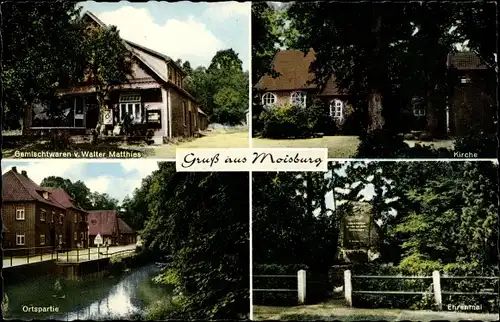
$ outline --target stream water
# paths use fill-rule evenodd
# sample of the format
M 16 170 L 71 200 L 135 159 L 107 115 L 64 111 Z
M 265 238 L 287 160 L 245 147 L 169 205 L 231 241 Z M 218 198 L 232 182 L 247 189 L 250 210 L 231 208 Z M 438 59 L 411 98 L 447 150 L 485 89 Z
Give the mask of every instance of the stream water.
M 5 291 L 8 297 L 8 306 L 4 315 L 4 319 L 50 319 L 71 321 L 76 320 L 104 320 L 112 319 L 119 320 L 130 319 L 144 315 L 146 306 L 149 302 L 170 297 L 170 290 L 165 287 L 155 286 L 150 279 L 160 271 L 159 267 L 153 264 L 130 270 L 116 277 L 106 277 L 92 280 L 80 281 L 69 281 L 54 277 L 48 277 L 34 281 L 5 286 Z

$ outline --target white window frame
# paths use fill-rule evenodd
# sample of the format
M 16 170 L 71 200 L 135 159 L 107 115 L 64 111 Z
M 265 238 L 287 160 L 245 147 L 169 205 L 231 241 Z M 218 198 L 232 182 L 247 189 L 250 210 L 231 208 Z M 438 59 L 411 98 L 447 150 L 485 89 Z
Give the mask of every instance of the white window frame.
M 336 98 L 330 101 L 329 110 L 330 108 L 330 116 L 331 116 L 336 119 L 342 119 L 343 117 L 343 111 L 345 104 L 342 100 Z
M 55 219 L 54 220 L 55 216 L 55 211 L 52 211 L 52 213 L 51 222 L 54 223 Z
M 78 223 L 78 218 L 77 214 L 74 214 L 74 223 Z
M 294 105 L 304 108 L 306 107 L 307 93 L 302 91 L 295 91 L 297 92 L 293 92 L 290 96 L 290 102 L 293 106 Z M 297 102 L 297 97 L 299 96 L 303 96 L 298 99 L 301 101 Z
M 25 220 L 25 207 L 17 207 L 16 210 L 16 220 Z
M 425 108 L 421 107 L 423 108 L 416 108 L 414 105 L 413 108 L 413 112 L 414 116 L 421 117 L 425 116 L 426 114 Z
M 64 220 L 64 214 L 61 213 L 59 216 L 59 221 L 58 219 L 59 224 L 63 224 Z
M 40 221 L 41 221 L 45 222 L 46 220 L 47 214 L 46 210 L 42 208 L 40 212 Z
M 77 233 L 75 230 L 74 235 L 74 240 L 77 241 Z
M 24 246 L 25 244 L 25 234 L 16 234 L 16 245 L 19 246 Z
M 46 235 L 42 234 L 40 236 L 40 245 L 45 245 L 45 236 Z
M 120 122 L 122 122 L 124 118 L 123 112 L 122 111 L 122 107 L 124 107 L 127 114 L 133 116 L 133 123 L 141 123 L 143 114 L 141 103 L 141 96 L 136 93 L 128 93 L 126 94 L 121 94 L 119 100 L 119 106 L 118 110 L 119 118 Z M 138 114 L 136 114 L 136 105 L 139 105 L 139 110 Z
M 45 191 L 44 193 L 43 191 L 43 198 L 47 200 L 49 199 L 49 192 Z
M 58 240 L 59 245 L 62 245 L 63 243 L 63 236 L 64 235 L 60 234 Z
M 277 97 L 274 93 L 270 92 L 267 92 L 262 95 L 262 105 L 265 107 L 272 106 L 270 105 L 275 105 L 277 101 Z M 272 101 L 272 102 L 269 101 L 273 100 Z

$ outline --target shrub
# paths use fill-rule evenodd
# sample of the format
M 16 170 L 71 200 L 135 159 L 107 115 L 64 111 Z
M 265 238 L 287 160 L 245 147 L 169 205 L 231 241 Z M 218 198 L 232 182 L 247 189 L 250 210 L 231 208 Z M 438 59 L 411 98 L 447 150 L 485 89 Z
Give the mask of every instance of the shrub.
M 478 158 L 496 158 L 497 156 L 498 139 L 497 139 L 496 135 L 475 134 L 477 135 L 463 136 L 465 137 L 458 137 L 455 139 L 454 146 L 455 151 L 459 152 L 470 153 L 477 153 Z
M 365 134 L 360 137 L 361 141 L 357 151 L 356 157 L 361 158 L 391 158 L 400 157 L 408 153 L 409 147 L 400 136 L 388 132 L 383 130 L 379 130 L 369 134 Z
M 312 132 L 317 133 L 322 133 L 325 135 L 334 135 L 338 133 L 338 126 L 334 119 L 328 114 L 325 105 L 320 101 L 314 101 L 306 108 L 306 112 L 308 120 L 308 125 Z
M 261 118 L 263 122 L 262 136 L 266 138 L 310 137 L 312 133 L 310 126 L 309 118 L 306 110 L 302 108 L 292 105 L 287 105 L 283 106 L 277 106 L 269 108 L 269 109 L 261 114 Z

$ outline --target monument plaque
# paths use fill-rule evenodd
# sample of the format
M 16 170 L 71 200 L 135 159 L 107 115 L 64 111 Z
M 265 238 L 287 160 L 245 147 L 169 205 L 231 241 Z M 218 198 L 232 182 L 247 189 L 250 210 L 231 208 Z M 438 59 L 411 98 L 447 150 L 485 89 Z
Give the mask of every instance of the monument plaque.
M 377 249 L 378 239 L 378 235 L 377 226 L 373 219 L 373 208 L 371 204 L 366 202 L 351 202 L 352 208 L 343 217 L 341 225 L 341 249 L 342 257 L 347 261 L 369 261 L 368 251 L 372 249 Z

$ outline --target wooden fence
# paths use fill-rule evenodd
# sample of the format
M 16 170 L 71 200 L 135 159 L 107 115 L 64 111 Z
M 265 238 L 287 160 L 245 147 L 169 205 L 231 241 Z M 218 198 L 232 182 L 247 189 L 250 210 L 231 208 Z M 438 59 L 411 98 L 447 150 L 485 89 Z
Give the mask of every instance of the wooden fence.
M 498 293 L 494 292 L 494 290 L 482 290 L 479 292 L 469 292 L 443 291 L 441 288 L 441 279 L 471 279 L 494 280 L 499 280 L 499 277 L 481 276 L 441 276 L 440 271 L 434 271 L 432 276 L 383 276 L 361 275 L 354 275 L 354 277 L 349 269 L 344 272 L 344 290 L 346 303 L 350 306 L 352 306 L 352 297 L 353 293 L 358 294 L 404 295 L 433 295 L 436 306 L 439 310 L 442 310 L 442 295 L 481 295 L 498 296 Z M 375 291 L 353 290 L 352 283 L 352 279 L 409 279 L 432 280 L 432 291 Z
M 306 297 L 306 270 L 299 270 L 296 275 L 253 275 L 253 277 L 258 278 L 297 278 L 297 288 L 291 289 L 253 289 L 254 292 L 297 292 L 298 299 L 298 303 L 301 305 L 305 303 Z

